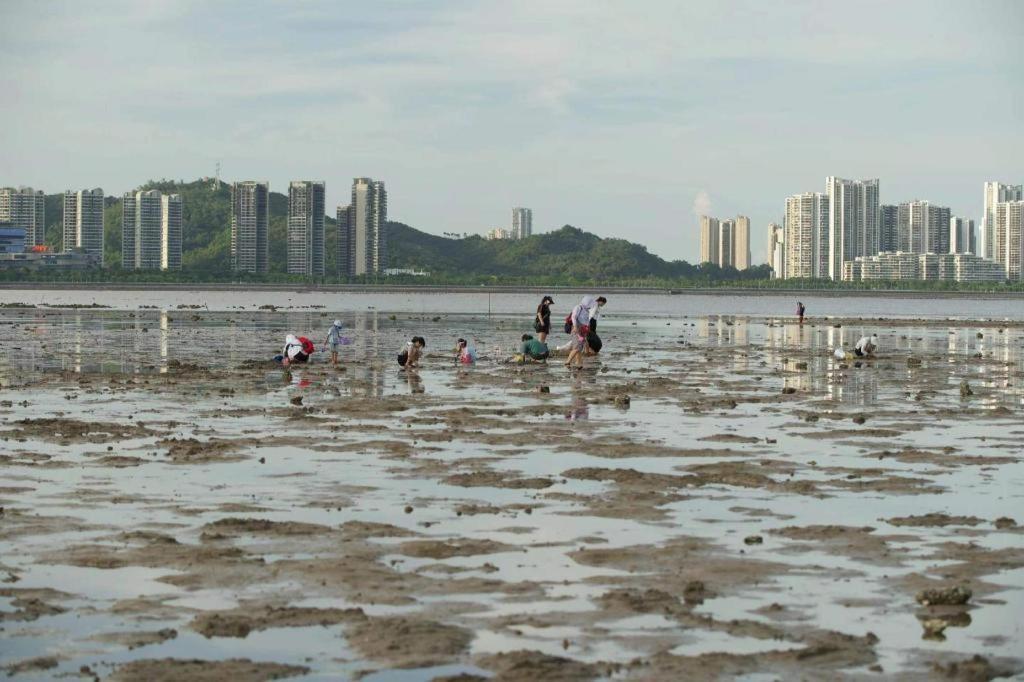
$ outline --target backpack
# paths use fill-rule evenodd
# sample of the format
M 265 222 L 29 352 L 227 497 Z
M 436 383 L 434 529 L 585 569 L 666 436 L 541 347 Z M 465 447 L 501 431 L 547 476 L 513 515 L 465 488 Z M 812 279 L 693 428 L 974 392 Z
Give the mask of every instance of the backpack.
M 302 352 L 307 355 L 311 355 L 315 350 L 315 346 L 308 338 L 304 337 L 297 337 L 300 343 L 302 348 Z

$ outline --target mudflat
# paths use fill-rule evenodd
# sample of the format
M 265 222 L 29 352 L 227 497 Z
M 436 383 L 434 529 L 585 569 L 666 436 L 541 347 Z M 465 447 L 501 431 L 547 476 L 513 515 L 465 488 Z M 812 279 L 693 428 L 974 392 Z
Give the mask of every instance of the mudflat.
M 606 350 L 576 373 L 553 358 L 547 365 L 506 363 L 530 319 L 495 316 L 326 311 L 82 310 L 7 308 L 0 317 L 0 671 L 28 679 L 205 680 L 338 679 L 467 680 L 716 679 L 759 672 L 788 680 L 857 677 L 984 680 L 1024 673 L 1024 331 L 1019 324 L 926 319 L 793 321 L 763 317 L 607 317 L 600 327 Z M 291 331 L 319 340 L 339 315 L 353 340 L 335 368 L 318 352 L 310 365 L 283 369 L 268 360 Z M 831 351 L 867 332 L 881 335 L 881 351 L 876 358 L 836 361 Z M 428 338 L 424 365 L 417 373 L 400 372 L 393 355 L 413 333 Z M 455 364 L 449 349 L 458 336 L 473 339 L 482 359 L 470 367 Z

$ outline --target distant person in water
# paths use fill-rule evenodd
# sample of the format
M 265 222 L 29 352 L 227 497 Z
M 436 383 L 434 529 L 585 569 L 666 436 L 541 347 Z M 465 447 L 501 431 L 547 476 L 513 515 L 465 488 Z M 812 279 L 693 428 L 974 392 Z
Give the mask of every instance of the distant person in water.
M 544 296 L 540 304 L 538 305 L 533 326 L 540 342 L 545 343 L 551 327 L 550 314 L 551 316 L 550 307 L 554 302 L 551 296 Z
M 458 338 L 455 349 L 455 358 L 457 363 L 466 364 L 472 364 L 476 362 L 477 358 L 477 350 L 463 338 Z
M 878 347 L 878 338 L 876 334 L 874 334 L 870 337 L 865 335 L 859 339 L 854 347 L 854 354 L 859 357 L 873 356 Z
M 590 330 L 590 311 L 597 303 L 595 298 L 589 295 L 583 297 L 580 303 L 575 306 L 566 321 L 566 325 L 572 337 L 569 354 L 565 364 L 568 368 L 574 365 L 578 368 L 583 367 L 583 358 L 587 345 L 586 340 Z
M 328 332 L 324 347 L 329 347 L 331 354 L 331 363 L 336 366 L 338 362 L 339 349 L 343 342 L 341 334 L 342 328 L 342 324 L 340 320 L 335 320 Z
M 414 336 L 406 345 L 404 349 L 398 354 L 397 359 L 399 365 L 404 369 L 411 369 L 417 367 L 422 355 L 422 350 L 425 346 L 425 339 L 420 336 Z
M 543 362 L 547 360 L 550 355 L 549 349 L 546 343 L 542 340 L 536 339 L 530 334 L 524 334 L 521 338 L 520 354 L 522 354 L 524 361 L 538 361 Z
M 799 324 L 803 324 L 805 315 L 805 307 L 802 302 L 798 302 L 796 311 L 798 318 Z
M 286 336 L 284 347 L 280 355 L 274 358 L 284 365 L 286 365 L 308 362 L 310 356 L 315 350 L 314 344 L 307 337 L 300 337 L 290 334 Z

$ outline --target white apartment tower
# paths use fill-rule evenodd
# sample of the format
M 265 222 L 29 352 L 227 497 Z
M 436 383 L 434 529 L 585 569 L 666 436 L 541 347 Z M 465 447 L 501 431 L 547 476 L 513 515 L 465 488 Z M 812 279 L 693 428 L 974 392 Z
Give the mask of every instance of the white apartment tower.
M 950 252 L 950 208 L 932 205 L 929 201 L 914 200 L 900 204 L 898 208 L 897 227 L 897 251 L 921 254 L 928 253 L 944 254 Z
M 234 272 L 261 274 L 267 273 L 269 268 L 269 182 L 243 181 L 233 183 L 231 189 L 231 267 Z
M 700 250 L 699 263 L 719 263 L 719 221 L 715 218 L 703 214 L 700 218 Z
M 996 205 L 1003 202 L 1018 201 L 1024 199 L 1024 185 L 1011 185 L 993 181 L 984 183 L 984 210 L 982 220 L 978 255 L 991 259 L 995 259 L 994 234 L 996 223 Z
M 382 273 L 387 266 L 387 192 L 384 182 L 365 177 L 353 179 L 350 205 L 345 209 L 346 215 L 344 230 L 342 232 L 342 208 L 338 208 L 339 232 L 339 250 L 344 245 L 346 252 L 343 257 L 339 252 L 339 262 L 342 266 L 342 276 L 357 276 Z
M 949 226 L 949 252 L 959 254 L 976 254 L 975 231 L 975 224 L 973 219 L 966 218 L 958 216 L 951 216 Z
M 733 223 L 733 239 L 732 262 L 734 267 L 738 270 L 742 271 L 750 268 L 751 263 L 750 240 L 750 221 L 749 217 L 743 216 L 737 216 Z
M 63 229 L 62 250 L 66 252 L 79 249 L 97 258 L 100 265 L 103 266 L 104 250 L 104 194 L 102 189 L 97 188 L 92 190 L 66 191 L 63 198 Z
M 532 209 L 528 208 L 517 207 L 512 209 L 512 216 L 511 233 L 513 239 L 523 239 L 532 235 Z
M 325 273 L 325 237 L 324 233 L 325 213 L 325 183 L 321 181 L 292 181 L 289 186 L 289 211 L 287 229 L 287 273 L 321 278 Z
M 772 269 L 772 279 L 782 279 L 786 277 L 785 270 L 785 231 L 783 225 L 775 223 L 770 223 L 768 227 L 768 234 L 767 263 Z
M 127 192 L 123 197 L 122 236 L 122 268 L 127 269 L 180 270 L 182 247 L 182 202 L 179 194 L 166 195 L 158 190 Z
M 994 260 L 1002 266 L 1007 279 L 1015 282 L 1024 280 L 1024 270 L 1021 265 L 1024 260 L 1024 206 L 1024 199 L 996 203 L 994 214 L 993 246 Z
M 835 280 L 842 279 L 844 261 L 853 260 L 859 256 L 868 256 L 879 252 L 879 179 L 856 181 L 830 176 L 826 178 L 826 193 L 829 199 L 828 212 L 828 277 Z
M 829 278 L 829 252 L 828 243 L 829 211 L 829 198 L 827 194 L 819 193 L 804 193 L 787 197 L 784 223 L 785 277 L 790 278 Z
M 45 244 L 45 195 L 43 191 L 36 191 L 29 187 L 13 188 L 9 187 L 0 189 L 0 223 L 5 223 L 10 227 L 23 229 L 25 233 L 25 248 Z

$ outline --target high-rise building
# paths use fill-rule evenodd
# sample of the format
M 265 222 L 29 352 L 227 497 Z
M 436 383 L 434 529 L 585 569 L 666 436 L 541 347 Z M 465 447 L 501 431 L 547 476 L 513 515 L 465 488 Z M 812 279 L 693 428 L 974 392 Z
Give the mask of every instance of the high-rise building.
M 1024 199 L 996 203 L 994 214 L 993 247 L 994 261 L 1001 265 L 1007 279 L 1015 282 L 1024 279 L 1024 271 L 1021 266 L 1024 261 L 1024 207 Z
M 839 280 L 843 275 L 843 262 L 857 257 L 877 254 L 879 247 L 879 179 L 856 181 L 830 176 L 826 178 L 826 193 L 829 199 L 828 240 L 828 278 Z
M 913 200 L 915 201 L 901 203 L 898 208 L 898 251 L 910 253 L 934 253 L 941 254 L 950 252 L 949 234 L 950 216 L 950 208 L 932 205 L 929 201 Z
M 994 238 L 994 233 L 996 222 L 995 210 L 998 203 L 1024 200 L 1024 185 L 1011 185 L 993 181 L 984 183 L 984 210 L 982 220 L 978 253 L 984 258 L 995 259 Z
M 288 249 L 287 254 L 287 273 L 317 277 L 322 277 L 325 273 L 325 237 L 324 233 L 325 213 L 325 183 L 321 181 L 292 181 L 289 186 L 289 214 L 287 228 Z
M 966 218 L 958 216 L 951 216 L 949 230 L 949 252 L 963 254 L 967 253 L 972 254 L 976 253 L 975 223 L 973 219 Z
M 784 225 L 785 273 L 786 278 L 825 278 L 829 277 L 828 256 L 829 196 L 822 193 L 804 193 L 787 197 Z
M 517 207 L 512 209 L 512 218 L 511 231 L 513 239 L 523 239 L 532 235 L 532 209 Z
M 895 252 L 900 250 L 899 233 L 899 207 L 896 205 L 881 205 L 879 211 L 879 252 Z
M 718 246 L 719 248 L 716 263 L 720 268 L 734 267 L 735 245 L 735 223 L 732 219 L 719 220 Z
M 233 271 L 260 274 L 267 273 L 269 268 L 269 182 L 241 181 L 232 184 L 231 191 L 232 212 L 231 217 L 231 262 Z
M 338 233 L 337 258 L 339 276 L 343 279 L 349 279 L 355 275 L 354 226 L 354 222 L 351 217 L 351 205 L 346 204 L 336 206 L 336 218 Z
M 92 190 L 66 191 L 63 198 L 63 231 L 62 250 L 66 252 L 80 249 L 98 259 L 99 266 L 103 266 L 104 250 L 104 194 L 102 189 L 97 188 Z
M 352 196 L 348 214 L 348 258 L 352 275 L 381 274 L 387 266 L 387 194 L 384 181 L 375 181 L 371 178 L 355 178 L 352 187 Z
M 733 245 L 732 256 L 733 266 L 738 270 L 742 271 L 750 268 L 751 263 L 750 240 L 750 221 L 749 217 L 743 216 L 737 216 L 733 223 Z
M 45 195 L 43 191 L 36 191 L 29 187 L 13 188 L 9 187 L 0 189 L 0 222 L 11 228 L 19 228 L 25 230 L 25 242 L 26 248 L 33 246 L 45 244 Z
M 772 279 L 782 279 L 786 277 L 785 270 L 785 231 L 783 226 L 774 222 L 769 224 L 768 229 L 768 234 L 767 263 L 772 269 Z
M 159 189 L 126 193 L 123 197 L 122 234 L 122 268 L 127 269 L 147 269 L 180 270 L 182 247 L 182 202 L 179 194 L 164 195 Z
M 700 218 L 700 250 L 699 263 L 719 263 L 719 221 L 715 218 L 703 215 Z

